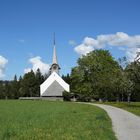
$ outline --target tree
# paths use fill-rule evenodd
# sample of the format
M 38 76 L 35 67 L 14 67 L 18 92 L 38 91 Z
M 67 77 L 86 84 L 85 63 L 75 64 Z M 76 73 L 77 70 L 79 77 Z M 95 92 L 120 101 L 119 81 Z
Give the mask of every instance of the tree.
M 10 81 L 5 81 L 3 82 L 4 90 L 5 99 L 11 99 L 11 97 L 12 97 L 10 93 L 11 93 L 10 90 Z
M 39 68 L 38 68 L 35 74 L 36 81 L 36 85 L 37 91 L 35 96 L 40 96 L 40 86 L 44 81 L 44 77 L 41 72 Z
M 130 86 L 128 81 L 129 81 L 128 77 L 126 73 L 126 70 L 125 70 L 128 64 L 129 64 L 127 58 L 125 57 L 121 57 L 123 58 L 119 58 L 118 61 L 120 68 L 117 73 L 116 78 L 115 77 L 113 83 L 114 83 L 113 87 L 115 88 L 115 93 L 116 101 L 124 101 L 126 100 L 126 96 L 128 96 L 128 89 Z
M 71 87 L 73 92 L 76 92 L 80 94 L 84 94 L 94 98 L 97 99 L 101 98 L 104 100 L 111 100 L 111 98 L 114 98 L 112 93 L 114 89 L 113 85 L 114 85 L 112 81 L 116 81 L 114 79 L 116 78 L 120 68 L 118 62 L 114 60 L 114 59 L 109 52 L 110 51 L 102 50 L 96 50 L 78 59 L 78 66 L 74 67 L 71 72 L 71 80 L 72 82 Z
M 129 79 L 133 84 L 133 91 L 132 100 L 136 101 L 140 101 L 140 63 L 137 59 L 137 62 L 135 59 L 135 61 L 131 63 L 127 66 L 126 71 L 128 74 Z
M 71 79 L 69 74 L 65 75 L 67 76 L 63 75 L 62 74 L 62 79 L 67 83 L 70 85 L 71 83 Z
M 4 99 L 5 97 L 4 90 L 4 86 L 3 81 L 0 81 L 0 99 Z
M 120 82 L 122 91 L 122 95 L 126 95 L 127 97 L 127 101 L 130 102 L 132 93 L 133 93 L 133 83 L 129 77 L 128 73 L 125 69 L 122 74 L 122 77 Z
M 11 98 L 16 99 L 18 99 L 20 95 L 19 94 L 20 84 L 19 86 L 19 81 L 17 81 L 17 76 L 15 74 L 14 79 L 14 80 L 10 82 L 11 90 L 10 88 Z
M 31 69 L 31 72 L 27 73 L 24 75 L 22 81 L 21 79 L 20 90 L 20 95 L 24 97 L 29 97 L 38 96 L 38 91 L 36 78 L 34 73 Z

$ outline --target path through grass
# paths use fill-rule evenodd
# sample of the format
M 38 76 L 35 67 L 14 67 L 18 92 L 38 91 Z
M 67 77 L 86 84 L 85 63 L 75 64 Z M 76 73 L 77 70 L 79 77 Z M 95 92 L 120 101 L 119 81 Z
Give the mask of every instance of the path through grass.
M 8 101 L 1 100 L 0 103 L 0 140 L 116 140 L 113 131 L 112 133 L 111 122 L 106 112 L 103 110 L 94 106 L 82 104 L 73 103 L 65 102 L 59 102 L 37 101 L 28 101 L 6 100 Z
M 128 111 L 133 113 L 139 116 L 140 116 L 140 102 L 132 102 L 129 104 L 126 102 L 107 102 L 103 104 L 106 104 L 121 108 Z

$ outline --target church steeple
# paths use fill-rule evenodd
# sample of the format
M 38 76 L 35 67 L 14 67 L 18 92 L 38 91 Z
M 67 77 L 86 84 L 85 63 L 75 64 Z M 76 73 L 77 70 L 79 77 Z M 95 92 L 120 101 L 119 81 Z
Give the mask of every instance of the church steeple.
M 52 64 L 58 64 L 56 52 L 56 48 L 55 37 L 55 32 L 54 34 L 54 42 L 53 46 L 54 44 L 53 53 L 53 59 Z
M 53 47 L 53 57 L 52 64 L 50 69 L 51 73 L 56 72 L 58 75 L 59 73 L 60 67 L 59 67 L 57 59 L 56 50 L 55 36 L 55 32 L 54 34 L 54 40 L 53 44 L 54 42 Z
M 49 99 L 50 100 L 63 100 L 63 91 L 65 91 L 69 92 L 70 90 L 70 86 L 63 80 L 59 74 L 60 67 L 59 66 L 57 61 L 56 48 L 55 39 L 55 35 L 54 33 L 53 48 L 52 46 L 53 53 L 52 66 L 51 64 L 50 70 L 50 74 L 48 78 L 40 85 L 40 95 L 42 98 L 45 97 Z

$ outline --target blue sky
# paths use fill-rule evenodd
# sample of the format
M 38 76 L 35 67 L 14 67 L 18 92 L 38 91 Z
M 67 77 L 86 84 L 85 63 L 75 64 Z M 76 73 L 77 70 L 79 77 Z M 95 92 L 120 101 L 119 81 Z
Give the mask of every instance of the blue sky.
M 109 49 L 113 55 L 116 59 L 125 55 L 130 59 L 134 58 L 135 53 L 138 49 L 140 42 L 140 17 L 140 0 L 0 0 L 0 69 L 0 79 L 12 79 L 15 74 L 22 75 L 31 68 L 36 69 L 37 66 L 42 67 L 46 67 L 42 69 L 47 71 L 47 70 L 52 61 L 53 41 L 53 32 L 57 33 L 56 34 L 56 44 L 58 59 L 61 69 L 61 74 L 65 74 L 70 72 L 71 68 L 76 65 L 76 61 L 81 55 L 96 49 Z

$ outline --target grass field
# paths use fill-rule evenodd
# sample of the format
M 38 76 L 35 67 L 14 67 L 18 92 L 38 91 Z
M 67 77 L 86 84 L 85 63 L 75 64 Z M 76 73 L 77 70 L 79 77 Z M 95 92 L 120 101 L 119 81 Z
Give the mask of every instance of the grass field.
M 9 100 L 5 101 L 0 99 L 0 140 L 116 140 L 113 131 L 112 133 L 111 122 L 105 111 L 101 109 L 94 106 L 74 103 L 64 102 L 59 102 L 37 101 L 25 101 Z
M 126 102 L 107 102 L 104 104 L 108 104 L 113 106 L 118 107 L 133 113 L 139 116 L 140 116 L 140 102 L 132 102 L 129 104 Z

